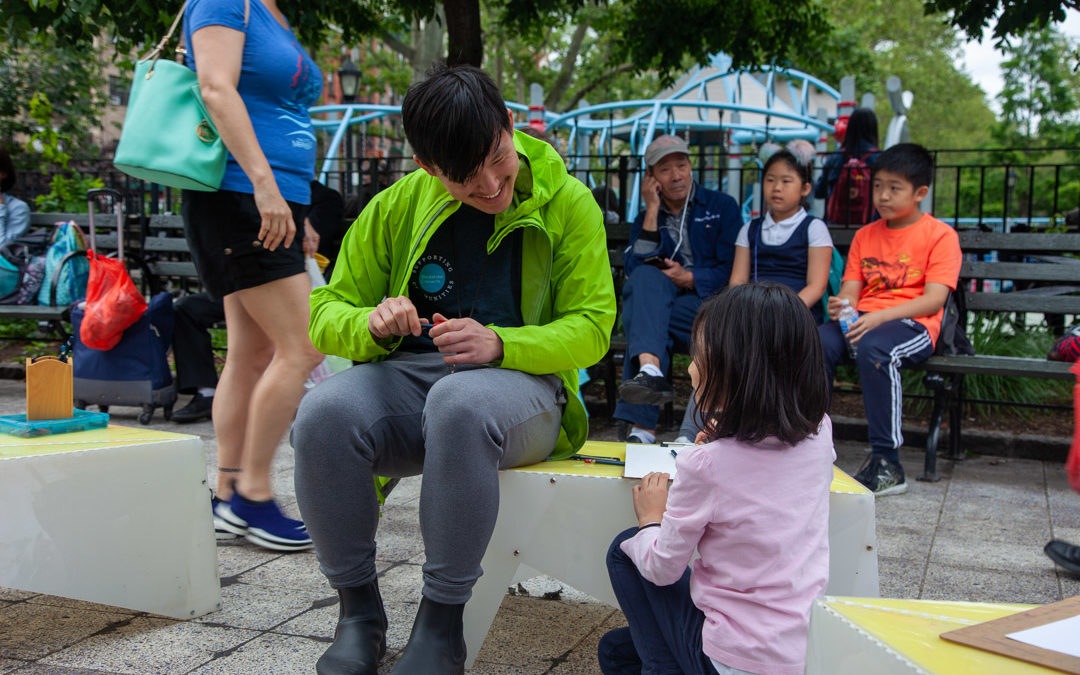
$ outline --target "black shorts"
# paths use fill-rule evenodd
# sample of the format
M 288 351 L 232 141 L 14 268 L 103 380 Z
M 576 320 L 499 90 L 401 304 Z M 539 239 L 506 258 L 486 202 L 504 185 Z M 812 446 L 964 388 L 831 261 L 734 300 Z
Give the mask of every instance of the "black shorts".
M 187 242 L 201 281 L 206 290 L 212 297 L 219 299 L 231 293 L 305 272 L 302 243 L 307 206 L 288 202 L 297 230 L 291 246 L 286 247 L 281 243 L 275 251 L 265 250 L 257 239 L 262 220 L 252 194 L 221 190 L 216 192 L 184 191 L 181 210 Z

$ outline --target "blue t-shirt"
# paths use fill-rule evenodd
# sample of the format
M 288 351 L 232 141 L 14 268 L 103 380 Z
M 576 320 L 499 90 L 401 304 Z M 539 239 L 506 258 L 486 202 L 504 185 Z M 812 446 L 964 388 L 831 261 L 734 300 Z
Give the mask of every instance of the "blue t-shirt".
M 184 40 L 187 48 L 186 65 L 195 70 L 191 33 L 207 26 L 219 25 L 245 32 L 241 72 L 237 89 L 244 102 L 258 142 L 273 172 L 281 194 L 286 200 L 305 205 L 310 202 L 310 182 L 314 175 L 316 139 L 307 109 L 320 98 L 323 77 L 318 67 L 299 44 L 290 30 L 282 26 L 260 0 L 249 0 L 250 12 L 246 30 L 244 23 L 245 0 L 192 0 L 188 5 L 184 19 Z M 230 152 L 221 189 L 253 194 L 252 184 Z

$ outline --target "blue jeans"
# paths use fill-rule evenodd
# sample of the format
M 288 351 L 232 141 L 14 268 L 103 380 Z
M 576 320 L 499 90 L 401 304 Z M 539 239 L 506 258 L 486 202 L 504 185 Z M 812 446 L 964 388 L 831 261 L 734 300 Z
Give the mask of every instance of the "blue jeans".
M 716 675 L 717 671 L 702 649 L 702 632 L 705 614 L 694 605 L 690 595 L 689 582 L 690 574 L 689 567 L 677 582 L 669 586 L 658 586 L 644 579 L 632 561 L 620 548 L 620 544 L 636 534 L 638 528 L 631 528 L 618 534 L 608 550 L 607 566 L 613 590 L 630 626 L 613 630 L 603 636 L 598 646 L 599 665 L 604 675 L 622 675 L 631 674 Z
M 703 299 L 694 291 L 679 288 L 657 268 L 642 264 L 631 273 L 624 286 L 623 295 L 622 324 L 627 338 L 627 349 L 623 369 L 623 380 L 631 379 L 639 370 L 638 355 L 648 353 L 656 355 L 660 361 L 660 369 L 666 373 L 670 366 L 670 353 L 673 348 L 688 350 L 693 322 Z M 655 428 L 660 414 L 659 407 L 651 405 L 633 405 L 619 399 L 613 417 L 649 429 Z
M 923 362 L 933 354 L 933 344 L 927 330 L 923 325 L 911 319 L 900 319 L 884 323 L 863 335 L 857 344 L 856 362 L 861 385 L 872 453 L 893 462 L 899 462 L 898 448 L 904 443 L 901 431 L 902 409 L 902 389 L 899 369 Z M 819 326 L 829 385 L 833 384 L 837 365 L 843 360 L 851 361 L 845 340 L 837 322 L 829 321 Z

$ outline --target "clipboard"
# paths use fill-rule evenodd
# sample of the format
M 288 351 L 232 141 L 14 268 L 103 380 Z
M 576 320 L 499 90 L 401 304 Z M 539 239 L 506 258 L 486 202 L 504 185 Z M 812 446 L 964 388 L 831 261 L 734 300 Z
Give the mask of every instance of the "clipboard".
M 946 632 L 939 635 L 942 639 L 1073 674 L 1080 675 L 1080 658 L 1038 647 L 1006 637 L 1008 634 L 1080 615 L 1080 596 L 1071 598 L 990 621 Z

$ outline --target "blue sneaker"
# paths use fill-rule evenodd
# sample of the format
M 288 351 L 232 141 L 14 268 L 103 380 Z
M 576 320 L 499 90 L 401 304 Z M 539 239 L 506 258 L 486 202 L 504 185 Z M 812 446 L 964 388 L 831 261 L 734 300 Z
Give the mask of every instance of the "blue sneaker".
M 229 532 L 245 537 L 248 541 L 268 549 L 287 552 L 307 550 L 314 546 L 301 521 L 288 518 L 283 514 L 274 500 L 262 502 L 252 502 L 235 493 L 228 502 L 220 502 L 215 510 L 215 525 L 220 520 L 221 527 Z
M 219 515 L 219 509 L 223 508 L 227 508 L 227 503 L 213 495 L 211 501 L 214 526 L 216 539 L 221 540 L 234 539 L 238 534 L 234 528 Z

